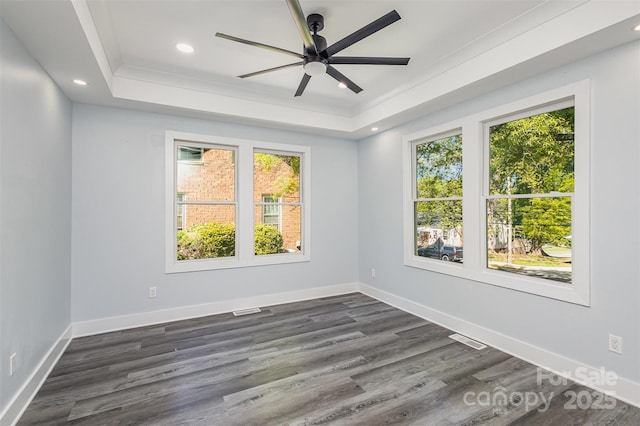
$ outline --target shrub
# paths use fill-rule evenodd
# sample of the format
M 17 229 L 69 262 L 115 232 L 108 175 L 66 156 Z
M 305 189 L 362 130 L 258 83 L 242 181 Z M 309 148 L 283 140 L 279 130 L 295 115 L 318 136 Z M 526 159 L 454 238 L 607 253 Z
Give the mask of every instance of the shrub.
M 207 223 L 194 225 L 185 231 L 178 231 L 177 239 L 178 251 L 177 260 L 198 259 L 235 256 L 235 225 L 232 223 L 223 224 L 211 222 Z
M 254 246 L 255 254 L 258 255 L 270 254 L 283 252 L 283 238 L 278 228 L 272 225 L 266 225 L 262 224 L 255 227 L 255 235 Z
M 235 225 L 231 223 L 223 224 L 213 222 L 194 225 L 185 230 L 177 231 L 177 260 L 183 260 L 213 258 L 220 257 L 229 257 L 235 255 Z M 255 229 L 255 238 L 254 247 L 256 255 L 279 253 L 283 252 L 283 239 L 281 233 L 276 227 L 269 225 L 257 225 Z

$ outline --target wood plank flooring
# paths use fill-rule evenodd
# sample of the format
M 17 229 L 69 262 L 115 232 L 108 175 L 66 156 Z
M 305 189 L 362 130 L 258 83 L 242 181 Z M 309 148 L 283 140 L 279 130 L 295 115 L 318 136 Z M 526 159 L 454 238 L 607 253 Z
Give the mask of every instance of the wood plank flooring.
M 549 425 L 591 424 L 640 425 L 640 409 L 616 400 L 605 400 L 591 390 L 569 382 L 557 385 L 551 380 L 539 380 L 537 367 L 490 347 L 479 351 L 448 338 L 453 332 L 358 293 L 267 307 L 260 313 L 240 317 L 224 314 L 74 339 L 22 417 L 18 425 L 326 425 L 377 425 L 390 424 L 441 425 L 516 424 Z M 572 402 L 574 394 L 583 398 Z

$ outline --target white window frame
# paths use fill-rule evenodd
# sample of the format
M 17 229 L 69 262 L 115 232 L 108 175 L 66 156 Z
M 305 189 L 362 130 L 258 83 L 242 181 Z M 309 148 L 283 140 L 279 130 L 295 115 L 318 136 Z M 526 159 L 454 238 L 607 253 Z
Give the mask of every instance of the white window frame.
M 590 277 L 590 80 L 585 80 L 461 118 L 457 120 L 404 136 L 403 141 L 403 223 L 404 265 L 472 280 L 478 282 L 586 306 L 591 305 Z M 487 126 L 501 121 L 511 120 L 519 114 L 523 117 L 534 115 L 545 108 L 558 109 L 571 105 L 575 105 L 575 188 L 572 194 L 572 283 L 570 284 L 494 270 L 487 267 L 486 229 L 486 201 L 488 194 L 488 153 Z M 413 151 L 416 141 L 428 140 L 462 127 L 463 153 L 463 204 L 464 262 L 461 266 L 416 256 L 414 246 L 415 236 L 413 206 L 414 176 Z
M 283 144 L 259 141 L 171 131 L 165 131 L 165 273 L 175 273 L 245 267 L 310 261 L 311 234 L 310 230 L 311 208 L 310 178 L 311 174 L 311 149 L 307 146 Z M 177 147 L 181 142 L 208 148 L 232 149 L 236 151 L 235 201 L 236 205 L 236 249 L 235 256 L 231 257 L 178 261 L 176 256 L 177 244 L 176 178 L 177 174 Z M 256 256 L 254 250 L 254 196 L 253 192 L 254 150 L 300 156 L 300 203 L 302 208 L 301 227 L 302 236 L 301 250 L 294 253 L 284 253 Z
M 429 137 L 411 141 L 411 187 L 414 221 L 415 219 L 415 202 L 422 202 L 445 201 L 463 201 L 463 196 L 452 196 L 436 198 L 419 198 L 417 195 L 418 191 L 416 178 L 417 174 L 417 158 L 416 153 L 418 145 L 434 142 L 446 138 L 458 135 L 462 135 L 462 128 L 457 128 L 431 135 Z M 427 263 L 444 263 L 439 259 L 418 256 L 419 259 L 424 259 Z M 416 253 L 416 233 L 415 224 L 413 224 L 413 252 Z M 451 263 L 451 267 L 461 267 L 461 263 L 454 262 L 443 262 L 446 263 Z M 463 233 L 464 231 L 464 212 L 463 215 Z M 464 145 L 464 136 L 462 139 Z M 463 175 L 464 173 L 464 164 L 463 166 Z M 463 178 L 463 186 L 464 184 L 464 176 Z

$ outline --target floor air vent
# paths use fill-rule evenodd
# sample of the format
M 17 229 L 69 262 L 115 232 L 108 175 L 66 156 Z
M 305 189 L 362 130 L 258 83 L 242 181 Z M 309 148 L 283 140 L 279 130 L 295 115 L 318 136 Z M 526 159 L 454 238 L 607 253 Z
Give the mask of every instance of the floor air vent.
M 480 350 L 486 348 L 487 346 L 481 343 L 459 334 L 451 334 L 453 335 L 448 336 L 454 340 L 455 340 L 473 348 L 477 350 Z
M 261 309 L 259 308 L 250 308 L 246 309 L 243 309 L 235 311 L 233 311 L 233 315 L 236 316 L 248 315 L 249 314 L 257 313 L 261 312 Z

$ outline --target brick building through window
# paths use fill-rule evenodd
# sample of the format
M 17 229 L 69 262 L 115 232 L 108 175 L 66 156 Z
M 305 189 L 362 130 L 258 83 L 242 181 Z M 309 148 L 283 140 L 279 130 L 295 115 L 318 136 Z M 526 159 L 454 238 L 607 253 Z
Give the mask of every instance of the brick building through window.
M 178 228 L 185 230 L 194 225 L 212 222 L 221 223 L 236 223 L 236 192 L 236 151 L 232 149 L 218 148 L 205 148 L 198 150 L 188 147 L 179 147 L 176 180 Z M 283 238 L 283 246 L 286 251 L 298 251 L 301 238 L 301 206 L 289 204 L 300 202 L 300 181 L 299 170 L 295 169 L 295 157 L 268 153 L 254 152 L 253 192 L 255 225 L 264 224 L 271 225 L 278 228 Z M 197 204 L 197 202 L 207 202 L 207 204 Z

